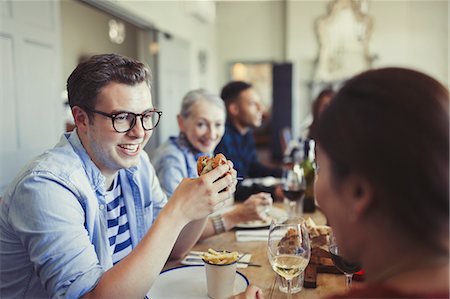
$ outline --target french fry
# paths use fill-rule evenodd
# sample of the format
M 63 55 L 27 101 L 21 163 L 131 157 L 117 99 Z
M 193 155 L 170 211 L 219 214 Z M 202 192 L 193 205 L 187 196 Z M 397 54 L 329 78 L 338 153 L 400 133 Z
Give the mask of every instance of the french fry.
M 239 254 L 235 251 L 231 252 L 223 251 L 219 252 L 209 247 L 208 251 L 203 254 L 202 257 L 205 261 L 211 264 L 229 264 L 234 262 L 239 258 Z

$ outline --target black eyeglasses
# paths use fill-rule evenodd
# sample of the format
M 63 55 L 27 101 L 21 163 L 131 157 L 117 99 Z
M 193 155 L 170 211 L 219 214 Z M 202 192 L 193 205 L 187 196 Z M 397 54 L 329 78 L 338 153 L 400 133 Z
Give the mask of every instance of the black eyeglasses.
M 113 127 L 118 133 L 124 133 L 129 131 L 133 129 L 136 123 L 136 119 L 139 115 L 141 118 L 141 123 L 144 130 L 148 131 L 154 129 L 158 125 L 160 118 L 162 114 L 162 111 L 154 110 L 147 111 L 141 114 L 137 114 L 130 112 L 122 112 L 114 114 L 110 114 L 85 107 L 82 108 L 85 110 L 105 116 L 111 118 Z

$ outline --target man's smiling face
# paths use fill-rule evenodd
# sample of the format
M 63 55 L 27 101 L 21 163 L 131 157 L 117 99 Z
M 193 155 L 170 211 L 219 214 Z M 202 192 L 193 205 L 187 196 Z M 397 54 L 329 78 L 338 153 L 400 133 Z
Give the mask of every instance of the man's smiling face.
M 137 117 L 135 126 L 129 131 L 125 133 L 117 133 L 113 127 L 111 118 L 94 113 L 93 118 L 86 130 L 86 139 L 82 141 L 85 148 L 92 160 L 105 177 L 111 175 L 123 168 L 129 168 L 137 165 L 139 161 L 139 156 L 141 152 L 151 136 L 153 131 L 146 131 L 143 129 L 140 117 Z M 95 110 L 111 114 L 122 112 L 131 112 L 140 114 L 153 108 L 151 94 L 148 85 L 144 82 L 138 84 L 134 86 L 120 83 L 112 82 L 105 86 L 99 93 Z

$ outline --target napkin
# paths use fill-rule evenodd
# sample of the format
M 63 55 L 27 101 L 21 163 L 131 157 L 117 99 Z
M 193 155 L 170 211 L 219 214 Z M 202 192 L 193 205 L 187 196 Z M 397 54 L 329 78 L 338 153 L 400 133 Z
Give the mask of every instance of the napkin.
M 190 251 L 186 256 L 181 262 L 181 264 L 186 265 L 204 265 L 204 263 L 201 256 L 204 252 L 198 251 Z M 250 262 L 251 258 L 251 254 L 246 254 L 238 261 L 246 262 Z M 238 262 L 237 264 L 237 268 L 245 268 L 249 266 L 247 264 L 243 264 Z M 239 253 L 239 256 L 242 256 L 242 253 Z
M 268 229 L 262 229 L 260 230 L 237 230 L 235 234 L 237 242 L 261 241 L 268 241 L 268 237 L 269 231 Z

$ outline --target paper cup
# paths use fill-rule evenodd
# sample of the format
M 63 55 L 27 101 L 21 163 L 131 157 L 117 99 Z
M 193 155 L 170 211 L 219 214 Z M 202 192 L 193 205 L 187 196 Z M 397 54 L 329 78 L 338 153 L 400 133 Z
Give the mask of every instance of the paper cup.
M 237 264 L 236 261 L 232 263 L 228 264 L 213 264 L 208 262 L 204 260 L 205 264 L 205 269 L 207 285 L 207 294 L 210 298 L 215 299 L 223 299 L 228 298 L 233 295 L 234 291 L 234 280 L 235 282 Z

